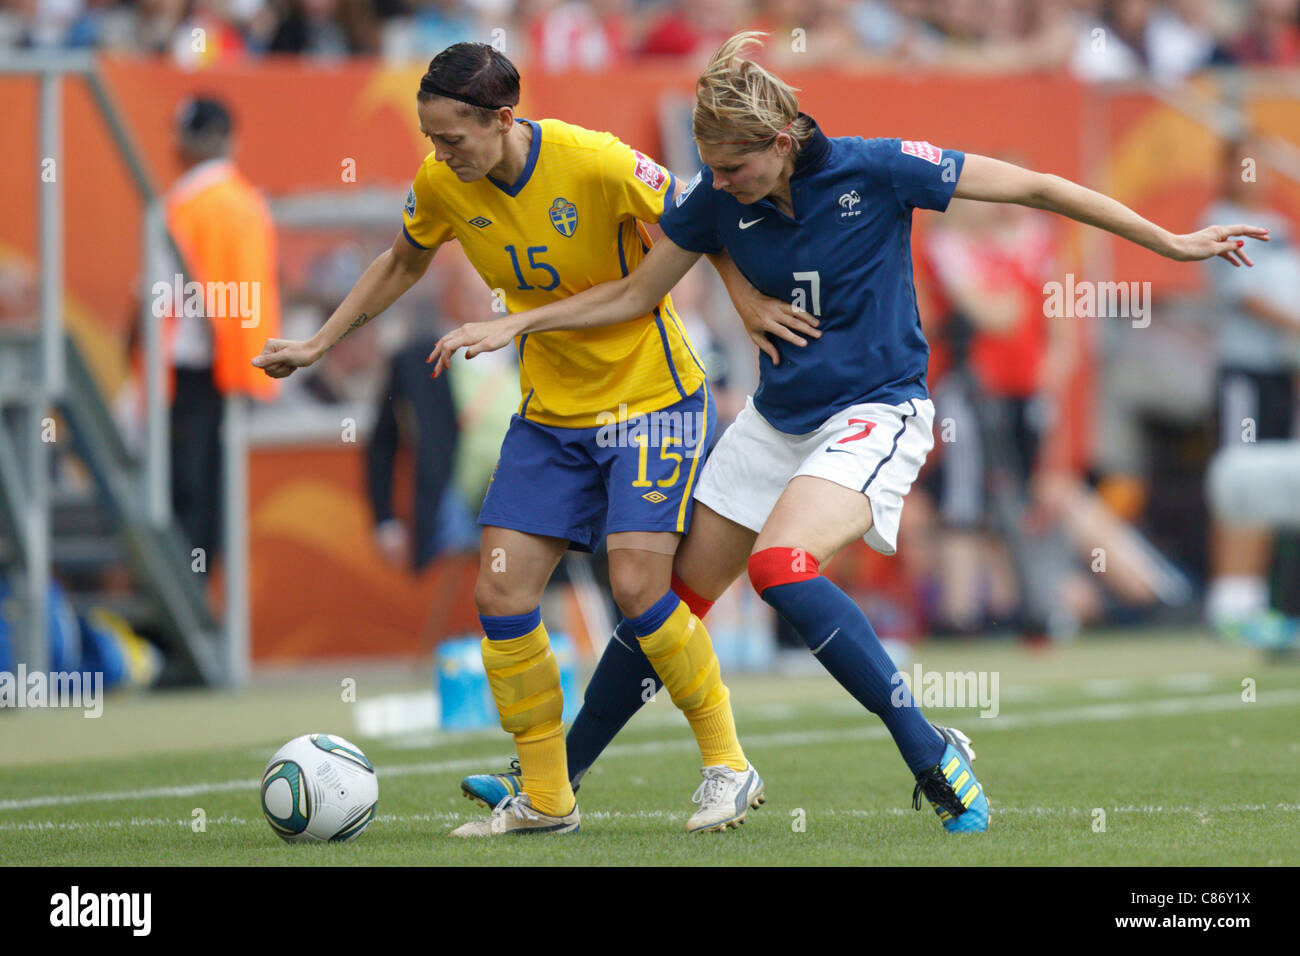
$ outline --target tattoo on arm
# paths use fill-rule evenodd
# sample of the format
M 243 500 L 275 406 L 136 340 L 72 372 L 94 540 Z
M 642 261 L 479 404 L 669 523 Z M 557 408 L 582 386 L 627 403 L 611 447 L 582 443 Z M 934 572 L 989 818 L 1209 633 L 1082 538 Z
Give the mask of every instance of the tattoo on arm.
M 359 328 L 368 322 L 371 318 L 367 313 L 361 312 L 354 321 L 341 335 L 340 339 Z

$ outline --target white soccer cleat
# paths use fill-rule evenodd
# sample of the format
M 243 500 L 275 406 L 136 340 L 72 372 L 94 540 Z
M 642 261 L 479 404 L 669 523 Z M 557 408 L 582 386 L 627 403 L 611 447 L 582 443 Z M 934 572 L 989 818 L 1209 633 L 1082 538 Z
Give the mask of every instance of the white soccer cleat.
M 702 769 L 703 781 L 691 799 L 701 806 L 686 823 L 686 832 L 722 832 L 729 828 L 737 828 L 742 824 L 749 809 L 758 807 L 765 802 L 763 781 L 751 764 L 743 771 L 737 771 L 725 766 L 710 766 Z
M 451 832 L 451 837 L 482 837 L 510 834 L 568 833 L 579 831 L 579 813 L 576 804 L 569 814 L 562 816 L 551 816 L 534 810 L 527 792 L 504 798 L 493 810 L 489 818 L 471 821 L 460 826 Z

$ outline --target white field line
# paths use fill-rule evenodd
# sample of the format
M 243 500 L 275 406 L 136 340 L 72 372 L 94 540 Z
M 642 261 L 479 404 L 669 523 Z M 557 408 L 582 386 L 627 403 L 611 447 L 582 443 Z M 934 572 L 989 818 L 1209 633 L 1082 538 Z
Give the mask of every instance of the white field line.
M 141 828 L 192 828 L 192 818 L 135 818 L 100 821 L 29 821 L 0 824 L 0 832 L 26 831 L 43 832 L 115 830 Z M 1209 823 L 1209 814 L 1270 813 L 1300 813 L 1300 804 L 1291 803 L 1206 806 L 1128 806 L 1099 808 L 1110 814 L 1135 814 L 1139 815 L 1184 814 L 1197 817 L 1200 823 Z M 415 824 L 422 823 L 451 824 L 483 816 L 479 810 L 478 811 L 376 815 L 376 822 L 384 824 Z M 994 805 L 994 815 L 1007 814 L 1034 817 L 1089 817 L 1097 808 L 1046 806 L 1010 807 Z M 679 820 L 686 811 L 641 810 L 637 811 L 595 811 L 582 813 L 585 820 Z M 892 807 L 873 809 L 820 809 L 812 812 L 813 816 L 865 818 L 885 816 L 907 816 L 914 812 L 910 808 Z M 206 826 L 264 826 L 264 819 L 232 816 L 220 816 L 207 819 Z
M 1147 717 L 1165 717 L 1243 709 L 1300 705 L 1300 688 L 1261 693 L 1255 702 L 1245 704 L 1237 693 L 1211 697 L 1182 697 L 1123 703 L 1097 704 L 1016 714 L 1003 714 L 987 720 L 970 715 L 962 719 L 962 726 L 976 741 L 982 732 L 1079 723 L 1105 722 Z M 260 777 L 176 786 L 77 794 L 49 795 L 0 801 L 0 811 L 188 796 L 259 788 Z M 889 736 L 885 727 L 878 725 L 832 730 L 797 731 L 744 735 L 746 747 L 804 746 L 814 743 L 883 739 Z M 486 765 L 502 759 L 499 748 L 492 755 L 385 767 L 379 778 L 484 770 Z M 605 759 L 696 749 L 695 741 L 684 733 L 674 739 L 611 745 L 601 757 Z
M 1115 698 L 1130 698 L 1143 695 L 1148 690 L 1189 693 L 1207 693 L 1223 678 L 1204 672 L 1185 672 L 1154 677 L 1086 680 L 1079 685 L 1084 697 Z M 744 717 L 756 720 L 780 720 L 803 714 L 811 716 L 830 714 L 837 716 L 861 711 L 861 705 L 846 695 L 831 698 L 805 701 L 777 701 L 746 704 L 743 711 Z M 638 726 L 643 729 L 665 726 L 679 727 L 681 719 L 666 693 L 661 692 L 650 703 L 667 705 L 656 708 L 644 708 L 638 714 Z M 1002 703 L 1035 703 L 1052 697 L 1055 689 L 1045 684 L 1003 684 L 998 690 Z M 398 749 L 429 748 L 437 732 L 432 729 L 379 735 L 385 743 Z M 463 732 L 467 740 L 475 736 L 494 737 L 500 732 L 495 728 Z M 951 669 L 926 673 L 949 673 Z M 825 676 L 819 668 L 815 675 Z M 259 749 L 254 755 L 262 755 Z
M 1145 686 L 1189 693 L 1194 692 L 1207 692 L 1220 678 L 1207 672 L 1186 672 L 1163 675 L 1159 677 L 1131 678 L 1095 678 L 1082 681 L 1079 686 L 1085 697 L 1115 698 L 1131 696 L 1140 693 Z M 1036 684 L 1032 690 L 1047 693 L 1047 688 Z M 1032 694 L 1030 700 L 1042 695 Z

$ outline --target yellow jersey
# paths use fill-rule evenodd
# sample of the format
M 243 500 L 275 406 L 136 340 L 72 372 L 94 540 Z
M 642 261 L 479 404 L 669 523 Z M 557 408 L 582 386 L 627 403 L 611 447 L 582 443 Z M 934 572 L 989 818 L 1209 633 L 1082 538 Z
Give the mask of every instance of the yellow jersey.
M 455 237 L 484 281 L 510 313 L 532 309 L 626 275 L 642 261 L 651 244 L 643 222 L 657 222 L 674 192 L 673 175 L 614 136 L 551 119 L 516 121 L 531 126 L 532 137 L 526 164 L 516 183 L 506 184 L 489 177 L 465 184 L 430 152 L 416 175 L 404 208 L 404 234 L 413 245 L 427 250 Z M 562 427 L 593 427 L 602 411 L 631 416 L 662 409 L 694 393 L 706 379 L 667 294 L 649 314 L 619 324 L 592 329 L 537 332 L 517 337 L 521 390 L 520 415 L 539 424 Z

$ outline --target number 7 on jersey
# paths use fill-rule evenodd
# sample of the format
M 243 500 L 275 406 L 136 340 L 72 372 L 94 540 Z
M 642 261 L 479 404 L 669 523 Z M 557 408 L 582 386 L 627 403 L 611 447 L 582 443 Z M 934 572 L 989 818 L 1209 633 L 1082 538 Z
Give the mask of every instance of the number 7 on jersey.
M 820 276 L 818 271 L 806 271 L 802 272 L 794 272 L 793 277 L 796 283 L 808 282 L 811 288 L 812 314 L 817 317 L 821 317 L 820 298 Z M 805 291 L 801 286 L 796 286 L 791 292 L 791 305 L 797 311 L 807 311 Z

